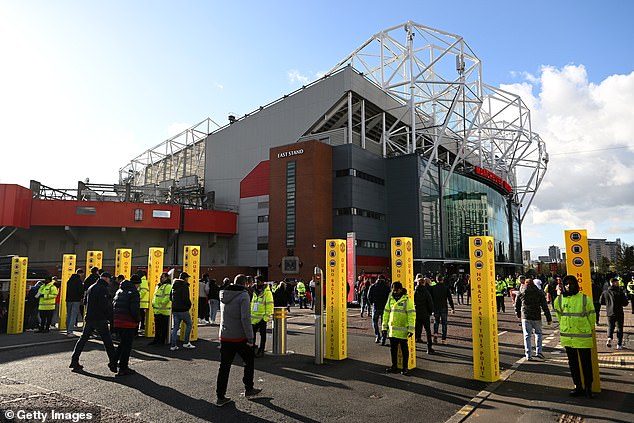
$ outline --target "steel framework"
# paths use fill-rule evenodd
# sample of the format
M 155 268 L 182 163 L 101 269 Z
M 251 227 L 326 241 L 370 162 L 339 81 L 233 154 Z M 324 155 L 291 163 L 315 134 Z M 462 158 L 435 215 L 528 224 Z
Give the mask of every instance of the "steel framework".
M 431 164 L 440 162 L 450 170 L 442 185 L 447 183 L 454 170 L 477 166 L 490 170 L 507 181 L 513 189 L 514 200 L 521 205 L 521 220 L 523 220 L 546 171 L 548 160 L 545 144 L 531 128 L 530 111 L 519 96 L 482 83 L 482 65 L 479 59 L 461 36 L 453 34 L 408 21 L 374 35 L 331 70 L 327 76 L 346 66 L 352 66 L 402 105 L 397 112 L 397 120 L 388 126 L 383 125 L 381 140 L 384 156 L 418 153 L 428 159 L 423 174 L 425 178 L 431 170 Z

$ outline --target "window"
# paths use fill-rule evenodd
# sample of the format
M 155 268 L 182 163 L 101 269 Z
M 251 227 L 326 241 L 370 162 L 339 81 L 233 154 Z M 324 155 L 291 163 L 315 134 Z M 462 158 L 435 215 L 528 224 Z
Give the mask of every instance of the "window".
M 295 225 L 296 221 L 296 162 L 294 161 L 287 162 L 286 177 L 286 244 L 287 247 L 295 247 L 295 239 L 296 229 Z
M 354 207 L 347 208 L 343 208 L 335 209 L 335 216 L 349 215 L 360 216 L 374 219 L 383 221 L 385 218 L 385 214 L 368 210 L 358 208 Z
M 261 236 L 257 238 L 257 250 L 268 250 L 268 236 Z
M 263 216 L 258 216 L 258 223 L 265 223 L 269 221 L 269 216 L 267 215 L 261 215 Z
M 264 209 L 269 208 L 269 203 L 268 201 L 258 202 L 258 209 Z
M 143 209 L 135 209 L 134 212 L 134 220 L 137 221 L 142 221 L 143 219 Z
M 336 171 L 335 174 L 336 177 L 342 177 L 351 176 L 360 178 L 379 185 L 385 185 L 385 180 L 381 178 L 375 176 L 358 170 L 353 168 L 349 168 L 347 169 L 341 169 Z
M 153 210 L 152 213 L 152 217 L 155 218 L 167 218 L 167 219 L 171 218 L 171 211 L 167 210 Z
M 92 215 L 96 214 L 96 209 L 95 207 L 81 206 L 77 206 L 76 209 L 76 214 L 79 215 Z

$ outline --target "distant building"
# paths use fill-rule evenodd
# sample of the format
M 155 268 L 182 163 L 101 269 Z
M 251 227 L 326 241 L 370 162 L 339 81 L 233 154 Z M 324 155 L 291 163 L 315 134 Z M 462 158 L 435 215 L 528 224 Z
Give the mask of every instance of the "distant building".
M 621 249 L 621 242 L 620 238 L 617 238 L 616 241 L 608 241 L 605 239 L 588 239 L 590 260 L 596 264 L 599 264 L 603 257 L 605 257 L 609 260 L 613 262 L 617 260 L 619 252 Z
M 553 245 L 551 246 L 550 246 L 548 251 L 549 255 L 549 258 L 551 262 L 557 262 L 561 261 L 561 252 L 560 247 Z
M 550 256 L 538 256 L 538 261 L 540 262 L 549 263 L 551 261 Z

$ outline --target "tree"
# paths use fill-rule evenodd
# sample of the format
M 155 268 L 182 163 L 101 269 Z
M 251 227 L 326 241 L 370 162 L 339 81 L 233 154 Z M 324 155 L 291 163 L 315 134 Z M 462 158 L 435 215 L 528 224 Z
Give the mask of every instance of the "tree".
M 610 271 L 610 267 L 612 264 L 610 260 L 607 257 L 603 256 L 600 261 L 599 264 L 599 272 L 602 273 L 606 273 Z
M 616 265 L 617 271 L 622 274 L 629 272 L 634 269 L 634 246 L 629 246 L 626 244 L 624 244 L 621 249 Z

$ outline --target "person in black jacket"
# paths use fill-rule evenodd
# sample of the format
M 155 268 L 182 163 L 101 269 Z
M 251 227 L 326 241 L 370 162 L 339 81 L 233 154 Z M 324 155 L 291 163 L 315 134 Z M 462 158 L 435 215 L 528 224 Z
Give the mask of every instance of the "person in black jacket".
M 386 304 L 390 295 L 390 288 L 387 283 L 384 276 L 380 275 L 375 283 L 370 286 L 367 293 L 368 303 L 372 305 L 372 322 L 375 335 L 375 343 L 381 343 L 381 345 L 385 345 L 387 334 L 381 330 L 382 324 L 378 324 L 380 319 L 382 323 L 382 318 Z
M 274 307 L 287 307 L 288 303 L 288 299 L 286 291 L 286 282 L 280 282 L 276 289 L 273 293 L 274 303 Z
M 526 278 L 525 286 L 521 286 L 515 302 L 515 309 L 517 317 L 521 319 L 524 338 L 525 355 L 528 361 L 533 359 L 531 341 L 533 330 L 535 333 L 535 340 L 536 346 L 535 357 L 546 359 L 542 353 L 542 327 L 541 310 L 546 317 L 549 326 L 552 322 L 552 318 L 546 299 L 544 292 L 535 285 L 532 278 Z
M 76 344 L 72 355 L 70 367 L 74 370 L 80 370 L 84 367 L 79 363 L 80 356 L 86 343 L 94 331 L 97 331 L 102 340 L 108 356 L 109 362 L 108 366 L 112 372 L 117 373 L 117 365 L 115 361 L 115 352 L 108 326 L 108 320 L 111 314 L 112 304 L 108 292 L 108 287 L 111 277 L 110 273 L 104 272 L 98 280 L 88 288 L 85 295 L 86 313 L 84 326 L 82 334 Z
M 437 275 L 436 280 L 436 284 L 432 287 L 431 291 L 434 307 L 434 332 L 433 341 L 436 345 L 438 342 L 438 334 L 439 324 L 442 324 L 442 344 L 446 342 L 448 327 L 448 302 L 451 307 L 453 313 L 455 313 L 455 309 L 452 297 L 451 291 L 446 284 L 443 275 Z
M 88 288 L 93 284 L 100 278 L 99 273 L 99 268 L 95 266 L 91 268 L 91 274 L 85 279 L 83 283 L 84 285 L 84 292 L 87 292 Z
M 427 341 L 427 354 L 433 354 L 434 352 L 432 345 L 432 337 L 430 323 L 430 316 L 434 310 L 433 300 L 428 287 L 430 283 L 429 278 L 423 278 L 422 274 L 417 274 L 415 281 L 417 285 L 414 292 L 414 300 L 416 311 L 415 340 L 420 344 L 424 341 L 421 339 L 423 326 L 425 328 Z
M 83 269 L 77 269 L 76 273 L 72 274 L 67 282 L 66 293 L 66 324 L 67 336 L 74 336 L 74 330 L 80 310 L 80 306 L 84 295 L 83 278 L 84 273 Z
M 170 350 L 174 351 L 178 350 L 177 341 L 177 333 L 183 321 L 186 326 L 185 336 L 183 348 L 192 349 L 197 348 L 189 342 L 192 328 L 192 322 L 190 312 L 191 305 L 190 288 L 188 281 L 190 277 L 186 272 L 182 272 L 179 278 L 174 280 L 170 294 L 172 305 L 173 326 L 172 329 Z
M 615 326 L 616 324 L 617 336 L 617 350 L 623 349 L 623 336 L 624 314 L 624 309 L 628 304 L 627 298 L 620 287 L 618 278 L 615 277 L 610 280 L 610 287 L 600 295 L 600 303 L 606 306 L 606 312 L 608 320 L 608 336 L 606 346 L 610 348 L 613 337 Z
M 220 305 L 219 296 L 220 288 L 217 283 L 216 279 L 210 279 L 208 282 L 208 292 L 209 316 L 211 324 L 215 324 L 218 311 L 219 311 Z
M 119 335 L 120 341 L 115 353 L 114 362 L 118 364 L 119 370 L 116 376 L 122 376 L 137 373 L 128 366 L 133 340 L 137 332 L 137 328 L 140 321 L 140 295 L 137 289 L 131 281 L 124 279 L 121 283 L 119 288 L 115 294 L 113 301 L 113 314 L 114 320 L 113 325 L 116 329 Z

